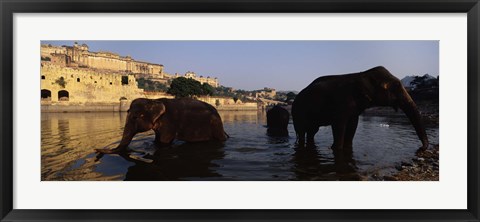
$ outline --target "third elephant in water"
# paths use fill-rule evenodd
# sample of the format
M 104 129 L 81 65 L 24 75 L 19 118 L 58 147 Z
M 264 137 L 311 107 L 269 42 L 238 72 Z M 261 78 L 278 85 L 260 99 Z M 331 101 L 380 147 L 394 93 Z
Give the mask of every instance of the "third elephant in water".
M 288 136 L 288 128 L 287 130 L 289 119 L 289 112 L 284 108 L 280 106 L 277 105 L 267 111 L 267 135 L 271 136 L 284 137 Z

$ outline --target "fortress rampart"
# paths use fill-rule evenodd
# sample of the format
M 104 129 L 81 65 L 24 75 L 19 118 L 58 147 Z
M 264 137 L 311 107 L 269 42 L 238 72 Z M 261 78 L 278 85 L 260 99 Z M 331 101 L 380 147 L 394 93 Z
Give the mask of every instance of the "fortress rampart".
M 67 67 L 62 67 L 50 64 L 42 63 L 41 68 L 41 99 L 43 103 L 52 102 L 64 102 L 68 101 L 71 104 L 78 104 L 91 102 L 110 103 L 117 103 L 122 99 L 131 99 L 143 97 L 143 90 L 137 87 L 137 83 L 133 75 L 105 71 Z
M 157 92 L 147 92 L 137 87 L 137 83 L 133 75 L 129 74 L 104 70 L 88 69 L 73 67 L 63 67 L 46 62 L 42 62 L 41 67 L 41 96 L 42 112 L 98 112 L 127 111 L 132 100 L 136 98 L 147 98 L 151 99 L 164 98 L 173 98 L 173 96 L 165 93 Z M 257 110 L 257 103 L 245 103 L 239 100 L 235 101 L 233 98 L 204 96 L 196 98 L 214 106 L 219 110 Z
M 41 47 L 41 55 L 42 61 L 49 62 L 52 64 L 63 67 L 75 67 L 102 70 L 132 74 L 136 77 L 142 77 L 165 83 L 170 79 L 176 78 L 182 76 L 177 74 L 173 75 L 164 72 L 164 65 L 145 62 L 135 60 L 129 56 L 121 56 L 115 53 L 109 52 L 90 52 L 88 45 L 84 44 L 80 45 L 76 43 L 72 46 L 57 46 L 42 44 Z M 204 76 L 197 77 L 195 73 L 191 72 L 188 72 L 183 76 L 187 78 L 192 78 L 202 83 L 207 83 L 214 87 L 220 86 L 217 78 L 203 77 Z
M 136 61 L 128 56 L 124 57 L 108 52 L 88 52 L 88 46 L 75 44 L 74 46 L 61 46 L 41 45 L 41 68 L 40 66 L 42 112 L 79 112 L 102 111 L 126 111 L 134 98 L 174 98 L 169 94 L 157 92 L 146 92 L 138 87 L 136 78 L 141 77 L 165 83 L 170 79 L 181 77 L 179 74 L 172 75 L 163 72 L 163 65 Z M 211 104 L 221 110 L 257 110 L 257 103 L 243 103 L 239 100 L 235 101 L 231 98 L 223 97 L 207 97 L 196 98 Z M 192 78 L 202 83 L 207 83 L 215 87 L 219 86 L 217 78 L 198 76 L 193 72 L 187 72 L 183 77 Z

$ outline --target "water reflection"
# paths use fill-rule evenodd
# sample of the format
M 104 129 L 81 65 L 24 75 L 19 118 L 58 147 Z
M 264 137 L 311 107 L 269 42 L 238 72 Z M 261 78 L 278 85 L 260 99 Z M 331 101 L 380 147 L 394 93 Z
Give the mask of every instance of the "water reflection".
M 123 153 L 119 155 L 126 160 L 133 163 L 127 170 L 124 180 L 145 181 L 153 180 L 157 181 L 168 180 L 166 181 L 177 180 L 207 180 L 212 177 L 222 177 L 212 168 L 219 167 L 211 161 L 218 159 L 222 159 L 225 154 L 223 148 L 224 144 L 221 142 L 205 142 L 203 143 L 185 143 L 175 144 L 169 147 L 164 147 L 158 148 L 154 146 L 147 148 L 149 150 L 144 155 L 141 153 Z M 102 157 L 98 157 L 100 160 Z
M 279 144 L 288 143 L 290 138 L 289 136 L 282 137 L 278 137 L 270 136 L 266 135 L 268 136 L 267 143 L 270 144 Z
M 95 180 L 104 177 L 100 174 L 95 173 L 95 164 L 88 161 L 79 162 L 81 158 L 92 153 L 92 149 L 106 144 L 119 142 L 126 118 L 119 117 L 124 114 L 114 113 L 42 113 L 41 118 L 41 125 L 42 129 L 41 133 L 42 155 L 41 161 L 42 167 L 42 180 L 67 180 L 72 179 L 87 180 L 91 179 Z M 81 162 L 82 170 L 77 168 Z
M 220 111 L 219 113 L 221 117 L 224 124 L 235 123 L 250 123 L 261 124 L 265 125 L 266 123 L 266 118 L 265 113 L 261 111 L 251 110 L 249 111 Z
M 129 146 L 134 151 L 126 155 L 106 155 L 98 159 L 93 149 L 111 148 L 116 147 L 120 141 L 127 113 L 42 113 L 42 158 L 42 180 L 223 180 L 267 180 L 349 180 L 368 179 L 371 174 L 388 173 L 394 171 L 395 165 L 404 160 L 412 158 L 420 144 L 413 128 L 405 116 L 361 116 L 354 140 L 352 155 L 346 157 L 345 162 L 349 170 L 340 170 L 338 158 L 330 148 L 333 141 L 330 127 L 321 127 L 315 138 L 315 146 L 299 148 L 295 144 L 295 133 L 291 122 L 288 127 L 290 137 L 271 137 L 266 135 L 266 118 L 264 112 L 250 111 L 230 111 L 220 112 L 226 132 L 232 137 L 222 143 L 185 143 L 178 141 L 168 147 L 157 148 L 154 144 L 153 132 L 138 134 Z M 438 143 L 438 126 L 426 129 L 431 143 Z

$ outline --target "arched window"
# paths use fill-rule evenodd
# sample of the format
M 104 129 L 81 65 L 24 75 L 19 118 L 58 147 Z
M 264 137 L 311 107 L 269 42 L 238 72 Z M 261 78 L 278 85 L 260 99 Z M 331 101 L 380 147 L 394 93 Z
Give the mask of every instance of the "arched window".
M 43 75 L 42 74 L 41 79 L 45 79 L 45 75 Z
M 51 91 L 46 89 L 42 89 L 41 92 L 41 100 L 45 100 L 50 101 L 51 99 Z
M 65 90 L 60 90 L 58 93 L 59 102 L 60 101 L 69 101 L 69 92 Z
M 77 78 L 77 82 L 80 82 L 80 78 Z

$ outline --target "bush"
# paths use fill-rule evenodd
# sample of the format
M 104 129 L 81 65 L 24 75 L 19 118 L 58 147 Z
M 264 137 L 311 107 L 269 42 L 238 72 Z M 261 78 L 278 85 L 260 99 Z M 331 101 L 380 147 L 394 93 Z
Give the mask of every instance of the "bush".
M 66 84 L 67 84 L 64 78 L 65 77 L 61 77 L 57 79 L 56 78 L 55 83 L 59 85 L 63 88 L 65 88 Z
M 203 95 L 203 88 L 201 84 L 201 83 L 193 79 L 182 77 L 178 77 L 173 80 L 167 92 L 168 93 L 173 95 L 178 98 L 179 97 L 192 97 L 198 95 Z
M 137 79 L 137 84 L 138 88 L 144 89 L 146 91 L 162 92 L 166 92 L 168 89 L 168 87 L 166 85 L 159 82 L 149 80 L 142 77 L 142 78 Z
M 214 94 L 215 90 L 212 86 L 207 83 L 203 83 L 202 86 L 202 95 L 208 95 L 212 96 Z

